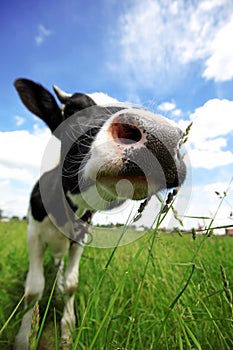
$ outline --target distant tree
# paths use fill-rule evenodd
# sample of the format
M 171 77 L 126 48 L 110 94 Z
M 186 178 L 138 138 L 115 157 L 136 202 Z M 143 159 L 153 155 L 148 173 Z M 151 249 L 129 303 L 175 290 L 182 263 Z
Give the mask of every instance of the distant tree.
M 125 225 L 124 224 L 118 223 L 117 222 L 115 226 L 117 227 L 121 227 Z
M 3 211 L 4 210 L 0 209 L 0 220 L 2 217 Z

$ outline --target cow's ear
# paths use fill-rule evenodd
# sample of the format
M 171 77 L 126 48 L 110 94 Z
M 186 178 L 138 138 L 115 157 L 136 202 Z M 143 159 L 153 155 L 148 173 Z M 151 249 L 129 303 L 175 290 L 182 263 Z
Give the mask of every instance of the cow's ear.
M 51 93 L 42 86 L 28 79 L 20 78 L 15 81 L 14 85 L 22 101 L 27 108 L 33 113 L 43 120 L 52 132 L 61 124 L 63 118 L 62 117 L 61 110 L 57 104 L 55 99 Z

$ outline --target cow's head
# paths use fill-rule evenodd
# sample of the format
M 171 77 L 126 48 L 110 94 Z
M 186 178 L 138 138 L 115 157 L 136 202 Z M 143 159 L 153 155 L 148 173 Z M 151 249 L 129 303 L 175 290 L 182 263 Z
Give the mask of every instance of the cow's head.
M 61 141 L 61 162 L 63 178 L 63 185 L 68 187 L 71 193 L 79 193 L 96 183 L 105 198 L 110 201 L 119 197 L 123 198 L 142 199 L 162 189 L 177 187 L 183 183 L 186 173 L 186 169 L 183 159 L 180 155 L 179 145 L 183 135 L 180 129 L 161 116 L 142 109 L 132 107 L 128 105 L 118 104 L 107 106 L 96 105 L 92 98 L 84 94 L 76 93 L 72 95 L 66 93 L 54 86 L 54 91 L 62 104 L 60 108 L 51 93 L 38 84 L 26 79 L 18 79 L 14 84 L 23 102 L 29 110 L 42 119 L 50 129 Z

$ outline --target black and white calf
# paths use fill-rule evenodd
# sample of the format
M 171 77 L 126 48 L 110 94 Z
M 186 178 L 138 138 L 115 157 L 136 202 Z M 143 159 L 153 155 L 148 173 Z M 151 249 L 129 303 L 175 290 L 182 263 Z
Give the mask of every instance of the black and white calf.
M 28 218 L 28 240 L 30 264 L 26 282 L 25 292 L 26 306 L 41 298 L 44 289 L 43 256 L 46 248 L 50 247 L 59 271 L 62 272 L 64 256 L 69 253 L 67 265 L 64 276 L 64 284 L 59 275 L 59 286 L 66 295 L 64 310 L 61 322 L 61 340 L 65 343 L 70 342 L 70 331 L 75 327 L 74 300 L 74 292 L 77 288 L 79 263 L 83 250 L 83 246 L 87 241 L 87 227 L 93 213 L 98 210 L 102 210 L 116 206 L 127 198 L 137 200 L 146 198 L 160 190 L 180 186 L 185 178 L 186 169 L 182 158 L 179 153 L 179 144 L 182 137 L 182 132 L 163 117 L 144 110 L 120 104 L 105 106 L 97 105 L 91 97 L 84 94 L 76 93 L 72 95 L 65 93 L 58 88 L 54 87 L 55 94 L 62 104 L 60 108 L 51 93 L 38 84 L 26 79 L 19 79 L 14 83 L 22 101 L 29 110 L 43 120 L 61 143 L 60 162 L 52 170 L 43 174 L 32 190 Z M 15 343 L 15 349 L 28 349 L 32 315 L 32 308 L 24 316 Z M 120 183 L 125 184 L 121 189 Z

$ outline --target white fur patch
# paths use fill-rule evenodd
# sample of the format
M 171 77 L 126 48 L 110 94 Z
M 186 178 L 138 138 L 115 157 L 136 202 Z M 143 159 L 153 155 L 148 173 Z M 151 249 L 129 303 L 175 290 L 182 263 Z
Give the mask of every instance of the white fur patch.
M 60 259 L 64 257 L 67 252 L 69 248 L 70 242 L 68 238 L 55 226 L 47 215 L 42 222 L 38 222 L 38 221 L 34 219 L 30 211 L 29 210 L 28 219 L 29 217 L 28 234 L 28 241 L 29 245 L 32 244 L 34 240 L 39 240 L 40 244 L 42 244 L 46 247 L 48 246 L 52 253 L 54 257 Z

